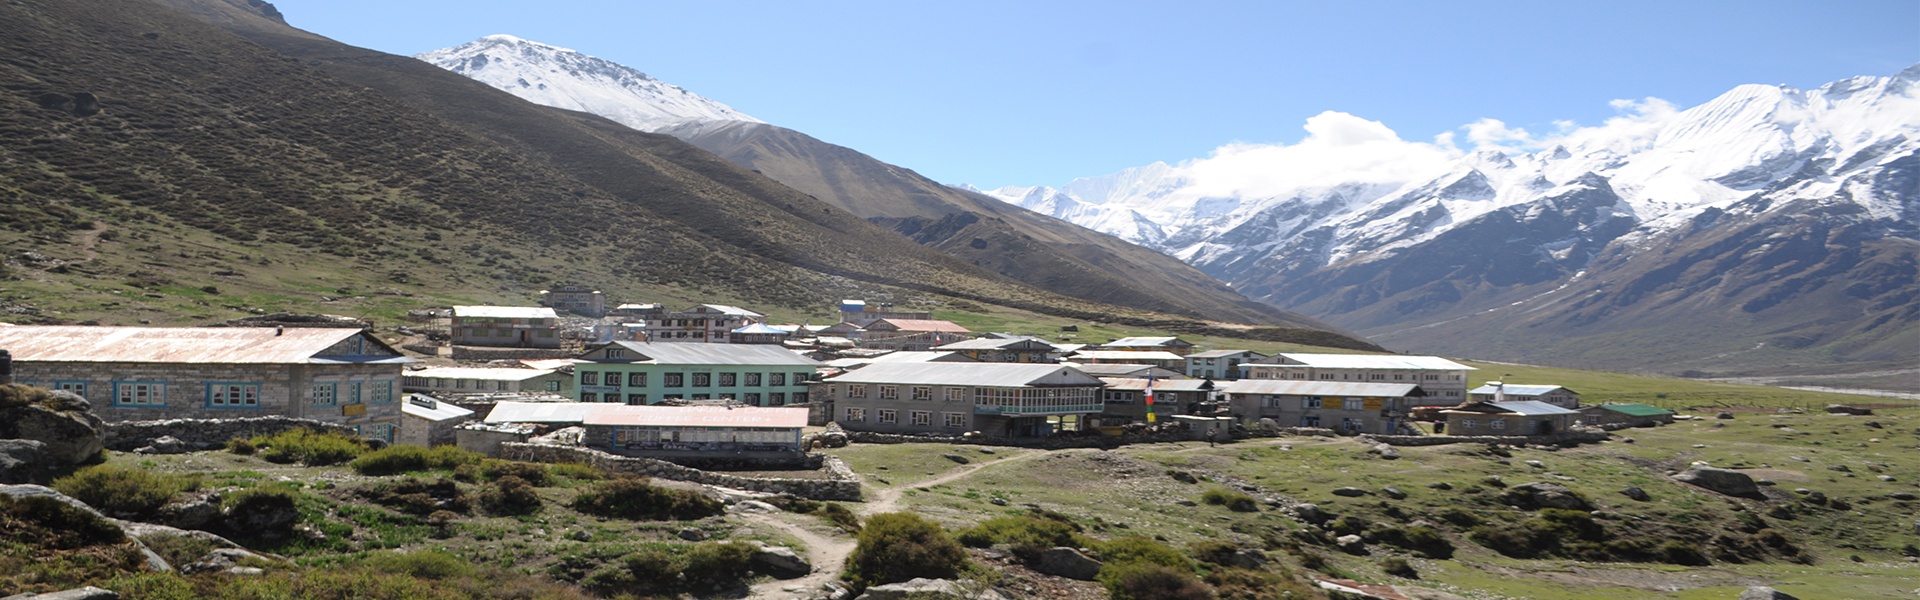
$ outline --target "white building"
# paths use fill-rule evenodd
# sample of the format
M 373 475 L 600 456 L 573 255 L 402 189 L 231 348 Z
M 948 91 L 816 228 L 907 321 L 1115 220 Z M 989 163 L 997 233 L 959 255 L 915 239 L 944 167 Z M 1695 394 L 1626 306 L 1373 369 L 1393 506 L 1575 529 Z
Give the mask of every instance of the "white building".
M 1259 361 L 1242 365 L 1248 379 L 1267 379 L 1418 384 L 1426 394 L 1419 405 L 1458 405 L 1466 400 L 1467 373 L 1477 369 L 1439 357 L 1365 354 L 1326 354 L 1282 353 Z

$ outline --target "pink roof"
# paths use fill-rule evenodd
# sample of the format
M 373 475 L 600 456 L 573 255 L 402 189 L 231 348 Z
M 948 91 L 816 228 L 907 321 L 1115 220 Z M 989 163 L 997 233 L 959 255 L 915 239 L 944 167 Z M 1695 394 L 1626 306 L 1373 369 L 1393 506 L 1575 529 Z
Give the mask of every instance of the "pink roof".
M 807 424 L 809 409 L 804 407 L 659 406 L 610 404 L 590 410 L 582 425 L 623 426 L 804 428 Z
M 925 331 L 955 333 L 971 333 L 971 331 L 950 321 L 942 320 L 894 319 L 882 319 L 874 323 L 885 322 L 893 325 L 904 331 Z M 873 329 L 873 324 L 868 324 L 867 329 Z
M 10 349 L 15 361 L 26 362 L 230 363 L 267 364 L 302 364 L 311 362 L 317 355 L 339 343 L 362 333 L 358 328 L 292 328 L 246 327 L 195 328 L 86 326 L 18 326 L 0 329 L 0 348 Z M 374 336 L 366 336 L 374 344 L 381 344 Z

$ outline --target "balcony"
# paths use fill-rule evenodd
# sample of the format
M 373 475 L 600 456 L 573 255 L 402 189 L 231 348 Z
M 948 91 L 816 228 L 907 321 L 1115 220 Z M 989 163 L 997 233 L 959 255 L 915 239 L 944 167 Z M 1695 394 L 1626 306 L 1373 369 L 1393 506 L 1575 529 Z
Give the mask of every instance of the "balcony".
M 975 405 L 975 415 L 981 415 L 1027 416 L 1093 413 L 1102 412 L 1105 408 L 1103 403 L 1056 406 L 1021 406 Z

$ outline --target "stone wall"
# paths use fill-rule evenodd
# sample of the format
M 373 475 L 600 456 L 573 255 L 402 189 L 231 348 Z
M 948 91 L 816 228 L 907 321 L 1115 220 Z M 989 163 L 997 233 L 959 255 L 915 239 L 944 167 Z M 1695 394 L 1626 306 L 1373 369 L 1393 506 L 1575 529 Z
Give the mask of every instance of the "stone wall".
M 455 360 L 476 361 L 528 359 L 572 358 L 575 353 L 561 348 L 539 348 L 495 347 L 452 345 L 451 358 Z
M 1587 429 L 1572 429 L 1557 434 L 1541 436 L 1460 436 L 1438 435 L 1416 436 L 1384 435 L 1368 435 L 1360 436 L 1366 439 L 1395 446 L 1429 446 L 1462 443 L 1496 444 L 1511 445 L 1573 445 L 1600 442 L 1609 438 L 1610 434 L 1603 430 Z
M 456 445 L 463 449 L 480 453 L 489 456 L 499 457 L 500 445 L 506 443 L 524 443 L 535 434 L 536 430 L 533 426 L 500 425 L 472 423 L 455 428 Z
M 163 436 L 172 436 L 197 449 L 211 449 L 223 447 L 229 440 L 275 434 L 292 429 L 303 428 L 357 435 L 352 427 L 312 420 L 278 416 L 265 416 L 233 419 L 178 419 L 112 422 L 106 423 L 102 436 L 107 449 L 124 452 L 150 445 L 153 440 Z
M 582 447 L 507 442 L 499 445 L 499 456 L 509 460 L 545 463 L 584 463 L 611 473 L 628 473 L 650 477 L 768 493 L 788 494 L 813 500 L 858 501 L 862 499 L 860 480 L 836 457 L 827 456 L 823 462 L 830 479 L 823 480 L 745 477 L 699 470 L 664 461 L 637 457 L 624 457 Z
M 925 443 L 941 443 L 1033 448 L 1043 449 L 1094 448 L 1114 448 L 1131 444 L 1193 441 L 1193 433 L 1183 430 L 1175 430 L 1156 433 L 1129 433 L 1118 436 L 1091 434 L 1080 436 L 1057 436 L 1015 439 L 975 437 L 959 435 L 929 434 L 897 434 L 851 431 L 846 432 L 850 440 L 857 443 L 886 444 Z

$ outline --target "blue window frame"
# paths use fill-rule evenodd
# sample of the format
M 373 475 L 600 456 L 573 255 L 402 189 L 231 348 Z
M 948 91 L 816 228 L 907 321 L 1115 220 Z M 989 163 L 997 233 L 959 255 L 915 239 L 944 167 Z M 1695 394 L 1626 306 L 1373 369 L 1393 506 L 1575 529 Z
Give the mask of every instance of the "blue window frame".
M 262 383 L 257 382 L 208 382 L 206 386 L 206 407 L 224 409 L 260 409 L 260 395 Z
M 84 380 L 56 380 L 49 389 L 60 391 L 68 391 L 80 396 L 85 397 L 87 393 L 88 382 Z
M 379 404 L 391 403 L 393 400 L 392 385 L 392 381 L 375 381 L 368 383 L 369 402 Z
M 360 404 L 364 402 L 363 391 L 363 383 L 358 381 L 349 382 L 348 393 L 344 399 L 346 404 Z
M 165 383 L 154 381 L 113 381 L 112 385 L 113 389 L 112 406 L 119 407 L 140 408 L 165 406 Z
M 316 406 L 334 406 L 338 404 L 337 383 L 329 382 L 313 382 L 310 387 L 310 393 L 311 403 Z

